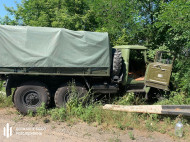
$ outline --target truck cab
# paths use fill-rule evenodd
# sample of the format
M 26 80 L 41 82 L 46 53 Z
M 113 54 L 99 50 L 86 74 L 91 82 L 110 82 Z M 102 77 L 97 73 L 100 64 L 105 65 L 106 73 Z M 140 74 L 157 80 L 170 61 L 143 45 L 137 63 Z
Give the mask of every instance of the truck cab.
M 165 51 L 159 51 L 157 52 L 155 57 L 154 62 L 148 62 L 146 53 L 147 51 L 147 47 L 136 45 L 123 45 L 121 46 L 115 46 L 114 49 L 120 50 L 122 54 L 122 79 L 121 84 L 125 87 L 127 92 L 144 92 L 149 93 L 147 92 L 151 89 L 149 88 L 152 87 L 165 90 L 169 90 L 169 84 L 172 68 L 173 59 L 170 53 L 169 53 Z

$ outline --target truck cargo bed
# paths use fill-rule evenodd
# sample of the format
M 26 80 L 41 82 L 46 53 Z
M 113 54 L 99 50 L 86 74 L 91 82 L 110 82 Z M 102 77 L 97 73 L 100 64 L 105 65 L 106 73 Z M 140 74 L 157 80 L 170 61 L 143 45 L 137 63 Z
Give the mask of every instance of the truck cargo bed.
M 111 58 L 111 49 L 109 43 L 108 33 L 91 32 L 83 31 L 73 31 L 62 28 L 33 27 L 27 26 L 8 26 L 0 25 L 0 74 L 16 74 L 57 75 L 71 75 L 78 76 L 76 75 L 93 76 L 110 76 Z

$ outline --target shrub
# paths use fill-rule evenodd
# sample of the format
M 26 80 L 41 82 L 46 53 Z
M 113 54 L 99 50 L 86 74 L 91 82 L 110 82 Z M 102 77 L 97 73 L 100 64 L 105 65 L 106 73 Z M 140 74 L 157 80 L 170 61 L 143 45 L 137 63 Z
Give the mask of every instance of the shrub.
M 57 120 L 62 121 L 66 120 L 67 115 L 66 112 L 65 108 L 61 107 L 63 108 L 58 108 L 52 109 L 52 110 L 48 112 L 53 120 Z
M 37 115 L 42 117 L 47 115 L 47 110 L 45 104 L 46 103 L 42 103 L 42 105 L 41 106 L 37 108 L 37 114 L 36 112 Z
M 156 103 L 156 104 L 163 105 L 189 105 L 190 103 L 190 97 L 181 92 L 181 93 L 176 92 L 172 91 L 170 94 L 169 98 L 167 99 L 162 100 Z
M 117 101 L 116 104 L 121 105 L 135 105 L 144 104 L 144 99 L 142 98 L 142 94 L 140 98 L 139 96 L 134 94 L 135 93 L 127 93 Z

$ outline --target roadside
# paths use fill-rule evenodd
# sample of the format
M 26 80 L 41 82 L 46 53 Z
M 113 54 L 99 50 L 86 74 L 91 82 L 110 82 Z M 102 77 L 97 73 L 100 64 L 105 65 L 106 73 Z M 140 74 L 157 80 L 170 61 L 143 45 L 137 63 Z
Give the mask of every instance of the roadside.
M 67 142 L 90 142 L 88 141 L 95 142 L 106 142 L 104 141 L 111 142 L 131 142 L 129 141 L 138 142 L 167 142 L 180 141 L 184 142 L 187 140 L 177 139 L 176 140 L 166 134 L 162 134 L 157 132 L 150 132 L 145 130 L 129 129 L 124 130 L 120 130 L 116 128 L 110 127 L 106 124 L 98 125 L 96 122 L 89 124 L 74 119 L 66 122 L 60 122 L 56 121 L 44 122 L 45 118 L 35 117 L 23 116 L 19 114 L 14 108 L 0 108 L 0 142 L 31 142 L 35 141 L 36 142 L 58 142 L 62 141 Z M 13 133 L 11 137 L 7 138 L 3 135 L 3 129 L 7 122 L 13 130 Z M 27 136 L 20 132 L 37 132 L 43 135 L 29 135 Z M 32 133 L 27 133 L 30 134 Z

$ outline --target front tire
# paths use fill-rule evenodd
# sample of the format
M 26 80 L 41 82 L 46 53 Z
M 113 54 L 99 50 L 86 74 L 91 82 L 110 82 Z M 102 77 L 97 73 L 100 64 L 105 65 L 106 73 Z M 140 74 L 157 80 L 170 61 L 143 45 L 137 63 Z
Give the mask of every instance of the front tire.
M 18 87 L 17 88 L 14 95 L 14 103 L 17 110 L 23 114 L 27 114 L 28 112 L 29 111 L 36 112 L 37 108 L 41 106 L 43 102 L 46 106 L 49 105 L 50 99 L 50 95 L 49 91 L 45 85 L 45 84 L 39 82 L 35 82 L 35 81 L 33 82 L 27 82 Z

